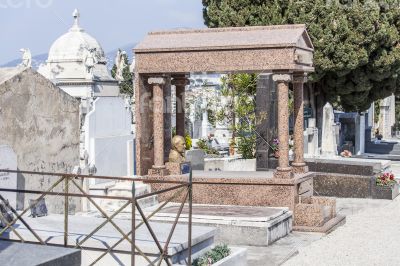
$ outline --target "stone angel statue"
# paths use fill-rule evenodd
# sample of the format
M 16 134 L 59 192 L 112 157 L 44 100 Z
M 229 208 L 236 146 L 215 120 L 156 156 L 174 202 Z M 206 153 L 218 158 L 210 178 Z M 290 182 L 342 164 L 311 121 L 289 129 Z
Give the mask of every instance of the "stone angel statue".
M 115 79 L 120 82 L 124 81 L 123 72 L 125 68 L 127 65 L 125 61 L 126 52 L 119 49 L 118 51 L 115 59 L 116 71 Z
M 93 69 L 98 62 L 96 53 L 98 49 L 94 48 L 88 48 L 84 58 L 84 63 L 86 67 L 87 73 L 88 78 L 93 78 Z
M 30 50 L 31 49 L 27 49 L 23 48 L 19 50 L 22 54 L 22 62 L 19 66 L 27 68 L 30 68 L 32 65 L 32 56 Z

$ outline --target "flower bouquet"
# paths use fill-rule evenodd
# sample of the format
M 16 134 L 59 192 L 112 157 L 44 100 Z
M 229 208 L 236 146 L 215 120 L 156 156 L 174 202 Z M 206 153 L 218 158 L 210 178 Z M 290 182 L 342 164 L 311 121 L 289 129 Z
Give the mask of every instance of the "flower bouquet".
M 387 172 L 385 173 L 383 173 L 378 176 L 377 175 L 376 182 L 377 186 L 388 186 L 390 187 L 396 184 L 398 182 L 396 182 L 394 174 Z

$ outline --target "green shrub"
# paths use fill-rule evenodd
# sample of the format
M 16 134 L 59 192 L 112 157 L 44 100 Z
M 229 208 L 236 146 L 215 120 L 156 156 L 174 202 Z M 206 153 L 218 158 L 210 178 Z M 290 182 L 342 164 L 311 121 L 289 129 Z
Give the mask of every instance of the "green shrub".
M 208 142 L 207 139 L 199 139 L 197 142 L 197 144 L 198 148 L 202 150 L 207 154 L 214 154 L 218 155 L 219 154 L 217 150 L 213 148 L 208 146 Z
M 231 252 L 230 248 L 225 244 L 221 244 L 216 246 L 212 249 L 199 258 L 193 261 L 192 265 L 195 266 L 207 266 L 211 264 L 215 263 L 229 256 Z

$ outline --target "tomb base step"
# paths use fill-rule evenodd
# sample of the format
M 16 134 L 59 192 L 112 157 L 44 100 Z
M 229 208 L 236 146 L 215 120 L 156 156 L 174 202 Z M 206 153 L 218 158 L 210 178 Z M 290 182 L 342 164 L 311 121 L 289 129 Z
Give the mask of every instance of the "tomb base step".
M 294 214 L 296 218 L 294 224 L 294 230 L 299 231 L 317 232 L 321 232 L 326 233 L 334 229 L 339 224 L 344 223 L 346 217 L 336 216 L 336 199 L 332 198 L 322 197 L 313 197 L 300 197 L 299 199 L 300 203 L 295 206 Z
M 289 208 L 267 207 L 232 206 L 228 205 L 214 205 L 194 204 L 192 219 L 193 225 L 209 226 L 217 229 L 216 242 L 221 243 L 226 243 L 230 245 L 268 246 L 291 232 L 293 220 L 292 213 Z M 175 203 L 171 203 L 164 208 L 161 212 L 155 215 L 152 219 L 158 222 L 170 223 L 173 222 L 179 209 L 179 205 Z M 180 223 L 188 223 L 188 209 L 186 206 L 181 213 Z M 146 209 L 149 214 L 155 207 Z

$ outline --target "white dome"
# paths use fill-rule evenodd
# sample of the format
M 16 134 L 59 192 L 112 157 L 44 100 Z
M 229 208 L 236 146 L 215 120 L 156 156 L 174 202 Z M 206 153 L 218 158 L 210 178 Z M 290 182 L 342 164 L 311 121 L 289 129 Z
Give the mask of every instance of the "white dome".
M 79 25 L 79 12 L 76 10 L 74 13 L 75 22 L 71 29 L 65 34 L 58 38 L 52 45 L 50 49 L 48 58 L 48 62 L 69 62 L 73 61 L 76 62 L 83 61 L 85 55 L 87 51 L 95 49 L 95 54 L 99 63 L 106 63 L 105 53 L 100 45 L 97 40 L 85 32 Z

